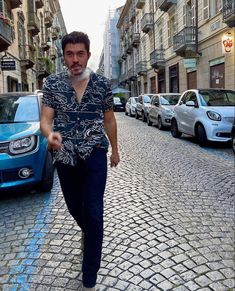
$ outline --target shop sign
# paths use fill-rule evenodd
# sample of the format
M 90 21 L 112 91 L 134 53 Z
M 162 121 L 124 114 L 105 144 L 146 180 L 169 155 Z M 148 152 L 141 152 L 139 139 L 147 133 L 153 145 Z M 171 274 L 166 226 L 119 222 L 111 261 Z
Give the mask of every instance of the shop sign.
M 224 35 L 222 38 L 222 50 L 224 54 L 227 53 L 231 53 L 234 45 L 233 40 L 233 39 L 232 35 L 226 34 L 228 35 Z
M 2 60 L 1 61 L 1 70 L 16 70 L 16 64 L 15 60 L 9 59 L 4 59 Z
M 196 59 L 194 58 L 190 58 L 188 59 L 184 59 L 184 67 L 187 68 L 195 68 L 196 66 Z

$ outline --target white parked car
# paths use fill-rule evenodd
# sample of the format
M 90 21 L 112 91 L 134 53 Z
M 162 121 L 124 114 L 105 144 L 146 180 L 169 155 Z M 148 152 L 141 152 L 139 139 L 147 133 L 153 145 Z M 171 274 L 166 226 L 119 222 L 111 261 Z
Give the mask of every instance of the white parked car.
M 148 121 L 147 120 L 147 116 L 148 108 L 150 105 L 151 99 L 154 94 L 142 94 L 144 95 L 139 95 L 137 99 L 136 110 L 135 114 L 135 118 L 138 119 L 140 116 L 142 120 L 144 122 Z
M 136 109 L 136 105 L 137 97 L 130 97 L 127 101 L 125 105 L 125 114 L 131 116 L 131 117 L 135 115 Z
M 150 127 L 153 124 L 157 124 L 157 125 L 160 130 L 164 128 L 165 127 L 170 127 L 171 123 L 171 119 L 173 115 L 173 111 L 175 106 L 178 102 L 181 95 L 182 94 L 176 93 L 161 93 L 154 95 L 151 100 L 150 106 L 148 108 L 147 119 L 147 123 Z
M 174 114 L 171 123 L 171 132 L 173 137 L 180 137 L 182 133 L 184 133 L 196 137 L 201 147 L 202 146 L 206 145 L 208 141 L 226 142 L 231 140 L 231 132 L 235 117 L 235 91 L 223 89 L 195 89 L 193 90 L 188 90 L 183 93 L 178 103 L 174 109 Z

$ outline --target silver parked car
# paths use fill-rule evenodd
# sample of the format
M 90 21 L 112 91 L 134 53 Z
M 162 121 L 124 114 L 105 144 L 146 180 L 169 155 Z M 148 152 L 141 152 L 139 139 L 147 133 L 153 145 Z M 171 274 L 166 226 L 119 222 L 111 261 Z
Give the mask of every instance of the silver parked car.
M 127 101 L 125 105 L 125 114 L 131 116 L 131 117 L 134 116 L 136 111 L 136 107 L 137 97 L 130 97 Z
M 135 116 L 137 120 L 140 116 L 141 117 L 143 122 L 146 122 L 147 120 L 147 116 L 148 108 L 150 104 L 151 100 L 151 97 L 155 94 L 142 94 L 144 95 L 139 95 L 137 99 L 136 110 Z
M 197 137 L 200 146 L 205 146 L 208 140 L 211 141 L 226 142 L 231 140 L 231 132 L 235 117 L 235 91 L 223 89 L 196 89 L 192 90 L 188 90 L 183 93 L 178 103 L 174 109 L 174 115 L 171 121 L 171 132 L 173 137 L 180 137 L 182 133 Z
M 171 123 L 171 119 L 173 115 L 173 111 L 176 104 L 177 104 L 181 94 L 177 93 L 161 93 L 157 94 L 152 97 L 150 105 L 148 109 L 147 118 L 147 122 L 150 127 L 153 124 L 157 124 L 160 130 L 164 128 L 165 127 L 170 127 Z

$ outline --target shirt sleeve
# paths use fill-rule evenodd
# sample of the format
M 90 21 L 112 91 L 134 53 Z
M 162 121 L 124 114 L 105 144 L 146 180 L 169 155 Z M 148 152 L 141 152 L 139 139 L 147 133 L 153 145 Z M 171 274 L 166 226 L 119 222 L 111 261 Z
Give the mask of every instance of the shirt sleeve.
M 112 109 L 113 109 L 113 96 L 110 83 L 109 80 L 106 80 L 106 86 L 105 95 L 103 99 L 103 112 L 108 111 Z
M 51 76 L 47 77 L 43 85 L 43 88 L 42 92 L 43 90 L 42 104 L 49 107 L 54 108 L 54 96 L 52 92 L 50 84 L 51 84 L 50 77 Z

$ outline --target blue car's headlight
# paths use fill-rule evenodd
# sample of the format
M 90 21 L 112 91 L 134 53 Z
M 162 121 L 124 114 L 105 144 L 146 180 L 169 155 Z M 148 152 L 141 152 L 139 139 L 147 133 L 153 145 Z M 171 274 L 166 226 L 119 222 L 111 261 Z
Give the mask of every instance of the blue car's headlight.
M 37 144 L 37 140 L 36 136 L 32 135 L 33 136 L 23 137 L 25 138 L 15 140 L 10 142 L 9 146 L 9 150 L 10 154 L 16 155 L 19 154 L 25 153 L 31 151 L 35 149 Z
M 212 111 L 208 111 L 206 112 L 208 117 L 212 120 L 219 121 L 221 121 L 221 115 L 219 113 Z

